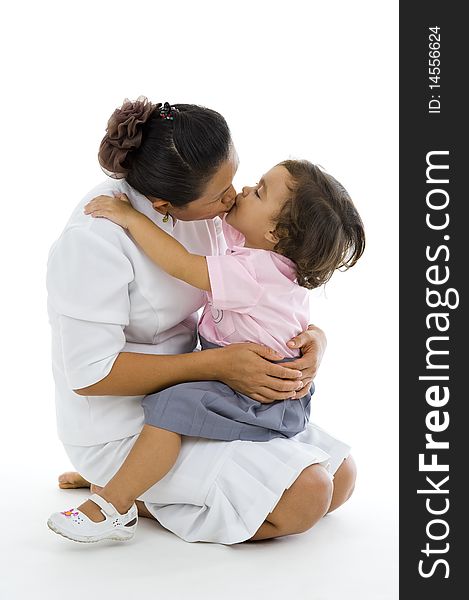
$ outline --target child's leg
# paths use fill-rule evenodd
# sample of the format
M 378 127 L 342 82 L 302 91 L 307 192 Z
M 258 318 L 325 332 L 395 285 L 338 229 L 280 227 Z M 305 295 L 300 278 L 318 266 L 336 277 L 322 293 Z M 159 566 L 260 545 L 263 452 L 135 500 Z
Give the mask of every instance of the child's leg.
M 138 497 L 166 475 L 174 464 L 179 454 L 181 443 L 181 435 L 149 425 L 144 425 L 142 431 L 123 464 L 114 476 L 98 494 L 112 504 L 121 515 L 128 510 Z M 78 508 L 91 519 L 96 521 L 105 519 L 100 510 L 94 502 L 88 500 Z
M 149 425 L 145 425 L 126 459 L 118 471 L 99 494 L 113 504 L 120 513 L 123 507 L 125 513 L 138 497 L 166 475 L 174 464 L 179 454 L 181 443 L 181 435 Z

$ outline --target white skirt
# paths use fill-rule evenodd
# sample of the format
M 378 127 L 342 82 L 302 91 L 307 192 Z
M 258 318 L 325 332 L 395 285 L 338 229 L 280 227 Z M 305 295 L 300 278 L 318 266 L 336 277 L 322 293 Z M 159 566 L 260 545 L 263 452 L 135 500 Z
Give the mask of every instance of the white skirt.
M 304 431 L 289 439 L 277 438 L 265 442 L 237 441 L 228 442 L 191 437 L 182 437 L 181 451 L 175 464 L 167 475 L 139 497 L 161 525 L 188 542 L 210 542 L 226 544 L 235 544 L 251 538 L 275 507 L 286 489 L 290 487 L 308 465 L 319 463 L 327 469 L 331 478 L 349 453 L 351 447 L 333 437 L 316 425 L 310 423 Z M 85 479 L 98 486 L 104 486 L 118 470 L 130 451 L 138 435 L 94 446 L 63 445 L 74 467 Z

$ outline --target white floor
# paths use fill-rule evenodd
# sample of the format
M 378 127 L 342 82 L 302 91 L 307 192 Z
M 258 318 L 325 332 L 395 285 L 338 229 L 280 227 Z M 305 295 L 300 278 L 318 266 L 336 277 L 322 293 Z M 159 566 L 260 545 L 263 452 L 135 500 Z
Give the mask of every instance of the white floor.
M 76 506 L 88 496 L 90 490 L 60 490 L 56 485 L 56 474 L 71 467 L 63 456 L 50 457 L 46 470 L 40 450 L 26 464 L 2 465 L 3 493 L 0 502 L 2 525 L 0 568 L 0 599 L 5 600 L 65 600 L 89 598 L 122 599 L 144 597 L 164 598 L 170 600 L 189 599 L 263 600 L 267 599 L 332 600 L 397 600 L 397 519 L 394 507 L 383 481 L 368 494 L 369 482 L 359 480 L 356 492 L 349 503 L 324 519 L 308 533 L 269 541 L 231 546 L 184 542 L 152 521 L 141 519 L 135 537 L 128 543 L 103 542 L 91 545 L 74 543 L 58 536 L 47 528 L 46 519 L 51 512 Z

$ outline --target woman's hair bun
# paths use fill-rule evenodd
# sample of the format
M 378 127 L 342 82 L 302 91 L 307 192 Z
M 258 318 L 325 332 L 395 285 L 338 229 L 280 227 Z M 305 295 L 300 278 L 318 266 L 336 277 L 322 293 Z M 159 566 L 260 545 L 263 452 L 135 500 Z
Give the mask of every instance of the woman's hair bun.
M 143 134 L 143 127 L 155 109 L 159 108 L 162 104 L 152 104 L 145 96 L 140 96 L 135 102 L 125 99 L 123 105 L 114 111 L 107 124 L 106 134 L 101 142 L 98 155 L 99 163 L 106 174 L 114 178 L 124 178 L 128 174 L 129 168 L 128 154 L 140 147 Z

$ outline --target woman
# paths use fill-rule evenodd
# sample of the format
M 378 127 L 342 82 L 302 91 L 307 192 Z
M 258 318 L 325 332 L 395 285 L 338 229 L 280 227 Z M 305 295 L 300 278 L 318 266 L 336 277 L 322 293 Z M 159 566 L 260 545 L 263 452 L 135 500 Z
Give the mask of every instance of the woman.
M 98 194 L 126 193 L 132 205 L 176 238 L 192 253 L 217 254 L 225 250 L 218 217 L 231 209 L 235 196 L 232 180 L 239 164 L 226 121 L 216 112 L 192 105 L 154 105 L 141 97 L 135 102 L 127 102 L 112 115 L 98 155 L 101 166 L 113 178 L 90 191 L 76 208 L 64 231 L 51 250 L 48 266 L 48 297 L 59 436 L 71 461 L 83 478 L 70 484 L 90 482 L 98 489 L 112 477 L 128 454 L 143 425 L 142 396 L 177 383 L 194 380 L 218 380 L 261 402 L 269 402 L 306 394 L 320 362 L 325 345 L 324 334 L 313 326 L 293 340 L 303 355 L 301 359 L 281 365 L 271 363 L 283 357 L 257 344 L 234 344 L 225 348 L 195 352 L 197 313 L 203 302 L 202 292 L 163 273 L 139 249 L 123 229 L 104 219 L 91 219 L 83 214 L 83 205 Z M 277 438 L 268 442 L 226 442 L 185 437 L 177 463 L 166 477 L 142 495 L 138 506 L 142 516 L 150 516 L 187 541 L 209 541 L 229 544 L 297 533 L 308 529 L 321 517 L 347 500 L 353 488 L 356 471 L 347 446 L 311 424 L 306 431 L 290 440 Z M 99 507 L 90 500 L 79 508 L 92 519 L 99 520 Z

